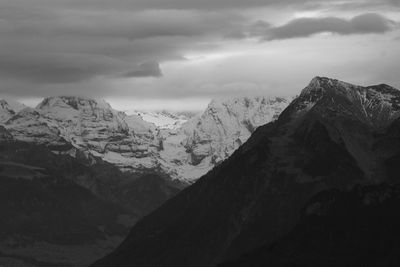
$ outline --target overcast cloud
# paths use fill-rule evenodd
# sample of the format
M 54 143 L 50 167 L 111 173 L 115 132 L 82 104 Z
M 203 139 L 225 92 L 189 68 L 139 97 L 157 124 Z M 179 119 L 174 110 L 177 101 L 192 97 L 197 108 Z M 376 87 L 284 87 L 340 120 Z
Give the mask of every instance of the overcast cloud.
M 353 82 L 384 82 L 399 86 L 398 77 L 399 48 L 396 39 L 399 34 L 400 8 L 399 1 L 385 0 L 326 1 L 318 0 L 157 0 L 2 0 L 0 5 L 0 95 L 23 99 L 38 99 L 43 96 L 54 95 L 76 94 L 114 99 L 115 105 L 119 105 L 118 99 L 130 100 L 145 104 L 160 98 L 165 99 L 165 105 L 177 99 L 192 99 L 198 106 L 213 97 L 232 95 L 257 94 L 293 94 L 315 75 L 335 75 L 342 79 L 351 78 Z M 360 70 L 360 62 L 381 65 L 366 71 Z M 327 55 L 326 50 L 330 43 L 336 43 L 335 48 Z M 345 62 L 349 73 L 343 73 L 339 62 Z M 299 70 L 310 63 L 315 65 Z M 358 51 L 350 55 L 345 51 Z

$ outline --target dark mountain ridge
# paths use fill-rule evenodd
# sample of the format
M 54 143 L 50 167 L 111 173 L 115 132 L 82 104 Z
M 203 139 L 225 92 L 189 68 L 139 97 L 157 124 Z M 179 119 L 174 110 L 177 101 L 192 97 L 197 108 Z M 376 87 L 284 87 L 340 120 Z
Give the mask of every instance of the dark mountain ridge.
M 3 262 L 4 258 L 12 258 L 26 263 L 30 266 L 51 266 L 77 266 L 85 266 L 117 245 L 136 221 L 156 208 L 180 190 L 179 184 L 175 184 L 155 174 L 137 175 L 121 172 L 116 166 L 98 159 L 89 164 L 86 157 L 72 157 L 66 154 L 58 154 L 48 146 L 16 141 L 4 127 L 0 127 L 0 265 L 8 266 L 9 262 Z M 76 249 L 78 252 L 70 253 L 70 249 Z M 109 244 L 105 247 L 102 243 Z
M 386 85 L 362 87 L 327 78 L 316 77 L 311 82 L 280 116 L 277 121 L 258 128 L 247 142 L 243 145 L 229 158 L 182 192 L 136 224 L 124 242 L 111 254 L 92 266 L 213 266 L 228 260 L 234 260 L 244 254 L 263 246 L 268 246 L 276 242 L 292 231 L 301 218 L 301 212 L 314 196 L 324 191 L 335 190 L 346 192 L 358 184 L 363 185 L 386 183 L 392 184 L 398 182 L 396 175 L 400 161 L 399 108 L 400 91 Z

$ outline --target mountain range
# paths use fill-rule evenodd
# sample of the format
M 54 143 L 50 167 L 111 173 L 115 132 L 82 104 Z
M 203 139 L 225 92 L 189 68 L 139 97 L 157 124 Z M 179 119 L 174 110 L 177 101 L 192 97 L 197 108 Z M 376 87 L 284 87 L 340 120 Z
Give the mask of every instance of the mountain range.
M 256 129 L 248 140 L 237 149 L 233 154 L 194 183 L 137 223 L 119 247 L 106 257 L 96 262 L 93 266 L 236 266 L 396 266 L 400 263 L 399 250 L 398 212 L 400 196 L 398 177 L 400 162 L 400 91 L 385 84 L 363 87 L 324 77 L 315 77 L 280 115 L 278 119 Z
M 213 100 L 202 114 L 175 114 L 168 112 L 116 111 L 106 102 L 83 97 L 65 96 L 45 98 L 35 109 L 9 100 L 0 100 L 0 203 L 0 266 L 86 266 L 97 259 L 93 266 L 386 266 L 400 265 L 398 231 L 400 200 L 398 177 L 400 162 L 400 91 L 385 84 L 363 87 L 324 77 L 315 77 L 295 99 L 275 97 L 239 97 Z
M 278 114 L 288 103 L 287 99 L 258 97 L 214 100 L 204 113 L 194 117 L 189 114 L 181 114 L 138 112 L 129 115 L 115 110 L 105 102 L 82 97 L 61 96 L 44 99 L 36 108 L 27 107 L 9 100 L 2 100 L 0 111 L 0 177 L 2 201 L 0 207 L 0 265 L 11 266 L 85 266 L 108 253 L 118 245 L 137 221 L 158 207 L 231 154 L 258 126 L 276 118 Z M 151 120 L 150 115 L 156 117 L 158 121 Z
M 247 139 L 256 128 L 276 118 L 279 113 L 287 106 L 290 100 L 285 98 L 249 97 L 216 100 L 212 101 L 203 114 L 190 118 L 186 115 L 176 115 L 165 112 L 158 113 L 144 112 L 130 112 L 126 113 L 115 110 L 106 102 L 83 97 L 62 96 L 46 98 L 35 108 L 31 108 L 8 104 L 7 100 L 1 100 L 0 121 L 16 140 L 36 144 L 45 145 L 60 153 L 74 155 L 78 153 L 84 153 L 89 158 L 97 157 L 117 166 L 123 171 L 138 173 L 157 172 L 174 180 L 179 180 L 185 183 L 190 184 L 211 169 L 218 163 L 233 153 L 236 148 Z
M 90 162 L 84 154 L 78 153 L 74 155 L 55 153 L 54 147 L 32 143 L 17 141 L 4 127 L 0 126 L 0 229 L 0 265 L 9 266 L 86 266 L 118 245 L 136 221 L 156 208 L 183 188 L 181 184 L 170 181 L 156 174 L 136 174 L 123 172 L 115 166 L 98 158 Z

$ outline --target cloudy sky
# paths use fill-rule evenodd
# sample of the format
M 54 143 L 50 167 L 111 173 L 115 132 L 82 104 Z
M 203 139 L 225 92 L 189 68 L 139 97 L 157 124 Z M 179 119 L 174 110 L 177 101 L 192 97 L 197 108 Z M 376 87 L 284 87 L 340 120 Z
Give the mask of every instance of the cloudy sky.
M 343 0 L 339 1 L 321 0 L 74 0 L 0 0 L 0 97 L 11 97 L 33 105 L 42 97 L 60 95 L 81 95 L 108 100 L 117 109 L 202 109 L 211 98 L 241 95 L 295 95 L 315 76 L 327 76 L 362 85 L 384 83 L 400 88 L 400 0 Z

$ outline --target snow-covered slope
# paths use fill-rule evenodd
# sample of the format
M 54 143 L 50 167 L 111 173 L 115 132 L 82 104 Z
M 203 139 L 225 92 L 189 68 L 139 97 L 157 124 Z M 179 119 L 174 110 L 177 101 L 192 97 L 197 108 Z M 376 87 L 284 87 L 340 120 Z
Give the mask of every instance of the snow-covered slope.
M 46 98 L 35 108 L 26 108 L 15 114 L 3 112 L 8 118 L 4 125 L 16 140 L 36 143 L 59 148 L 55 151 L 61 152 L 62 148 L 71 155 L 85 155 L 89 158 L 95 156 L 116 165 L 125 171 L 142 172 L 154 171 L 167 175 L 173 179 L 177 179 L 192 182 L 207 172 L 217 164 L 232 154 L 251 134 L 257 127 L 277 118 L 280 112 L 289 104 L 289 100 L 283 98 L 249 97 L 213 100 L 203 114 L 189 119 L 183 115 L 176 115 L 165 112 L 161 113 L 153 113 L 137 112 L 129 115 L 112 109 L 108 103 L 83 97 L 62 96 Z
M 124 113 L 113 110 L 109 104 L 103 101 L 97 101 L 92 99 L 79 97 L 54 97 L 47 98 L 40 103 L 37 108 L 45 119 L 47 119 L 48 124 L 55 124 L 60 130 L 63 137 L 77 145 L 93 145 L 91 148 L 98 152 L 104 151 L 105 146 L 117 139 L 129 136 L 133 131 L 136 135 L 147 136 L 151 136 L 155 127 L 149 123 L 145 122 L 138 117 L 133 116 L 127 119 L 127 117 Z M 94 140 L 97 144 L 90 142 Z
M 254 97 L 236 97 L 238 98 L 216 99 L 211 102 L 203 114 L 191 119 L 183 125 L 177 134 L 166 136 L 163 143 L 163 149 L 160 153 L 161 158 L 166 162 L 167 168 L 170 167 L 171 176 L 182 177 L 190 181 L 193 181 L 206 173 L 216 165 L 228 157 L 243 143 L 247 140 L 257 127 L 276 119 L 283 110 L 290 103 L 290 99 L 282 98 Z
M 253 97 L 255 98 L 244 97 L 240 98 L 222 99 L 213 100 L 201 116 L 191 121 L 183 126 L 183 130 L 188 136 L 187 142 L 185 146 L 191 153 L 193 164 L 196 164 L 205 157 L 212 155 L 214 162 L 218 162 L 226 158 L 236 149 L 249 138 L 256 128 L 278 118 L 279 114 L 288 106 L 289 100 L 281 98 Z
M 179 128 L 186 122 L 190 119 L 190 117 L 180 114 L 175 114 L 171 112 L 163 111 L 159 112 L 143 111 L 129 110 L 131 111 L 126 111 L 124 112 L 128 115 L 135 115 L 139 116 L 145 121 L 152 123 L 156 126 L 161 129 L 177 129 Z
M 17 140 L 49 145 L 57 144 L 58 145 L 69 144 L 76 148 L 68 153 L 84 152 L 88 155 L 93 155 L 115 164 L 125 170 L 141 170 L 154 167 L 151 161 L 147 157 L 152 155 L 151 150 L 157 150 L 158 144 L 154 137 L 155 125 L 144 121 L 139 116 L 128 116 L 124 113 L 114 110 L 105 102 L 82 97 L 72 97 L 62 96 L 44 99 L 35 109 L 29 108 L 24 109 L 8 120 L 5 126 Z
M 61 133 L 56 125 L 47 124 L 39 111 L 35 109 L 31 108 L 26 108 L 19 112 L 11 118 L 6 122 L 5 126 L 15 139 L 20 141 L 29 142 L 51 146 L 64 146 L 69 143 L 62 137 Z
M 3 123 L 9 119 L 18 112 L 25 108 L 26 108 L 26 106 L 22 104 L 12 100 L 8 99 L 0 99 L 0 123 Z

